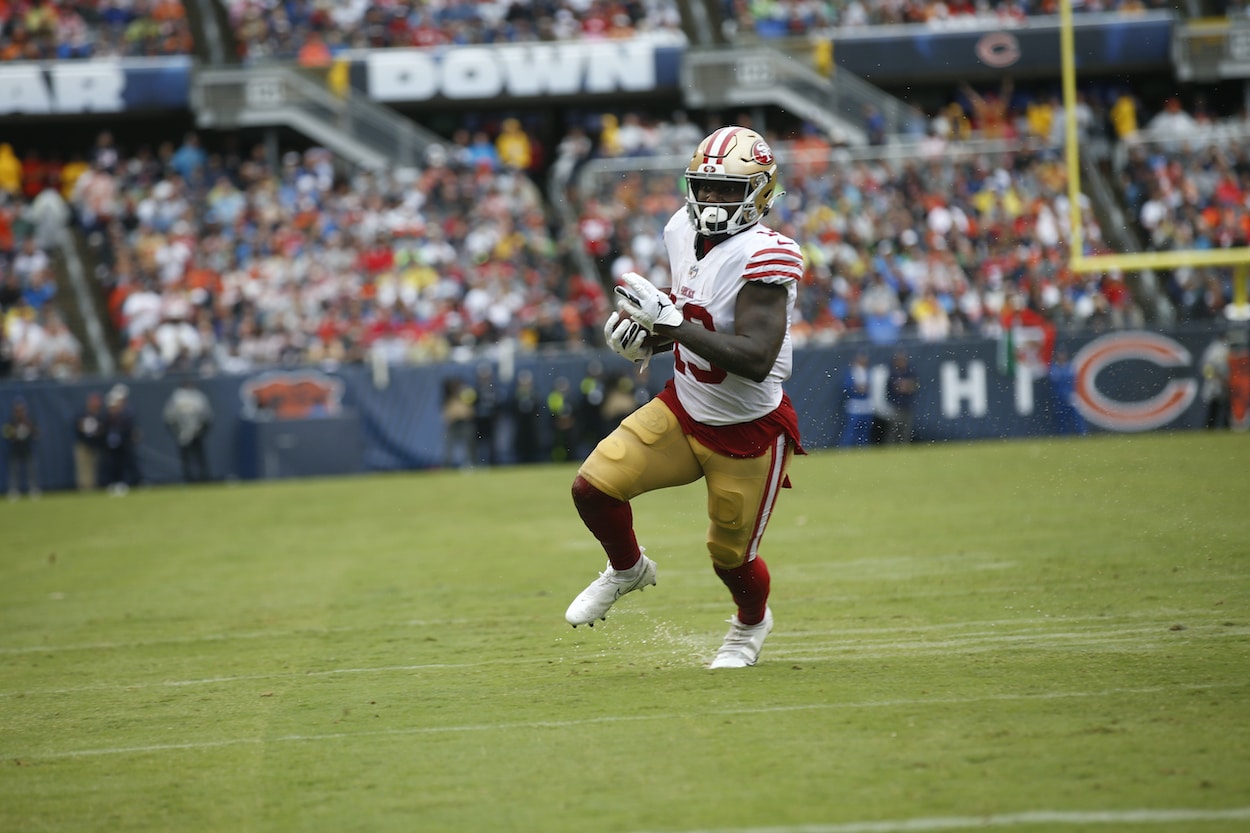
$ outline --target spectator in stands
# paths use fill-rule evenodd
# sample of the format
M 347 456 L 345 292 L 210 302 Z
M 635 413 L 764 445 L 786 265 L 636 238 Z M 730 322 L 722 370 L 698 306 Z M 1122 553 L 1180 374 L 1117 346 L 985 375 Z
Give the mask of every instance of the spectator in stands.
M 64 238 L 65 231 L 72 217 L 70 209 L 58 188 L 46 181 L 39 186 L 39 191 L 30 202 L 27 217 L 32 226 L 32 233 L 36 247 L 46 252 L 59 246 Z
M 44 330 L 40 322 L 38 313 L 28 305 L 24 297 L 20 297 L 8 311 L 5 317 L 5 332 L 12 351 L 13 373 L 20 378 L 31 380 L 39 378 L 44 356 Z
M 39 430 L 31 415 L 25 399 L 19 398 L 14 402 L 9 419 L 0 430 L 6 443 L 8 459 L 7 468 L 7 494 L 10 501 L 18 500 L 23 484 L 28 496 L 33 499 L 39 498 L 41 493 L 38 466 L 34 451 L 35 442 L 39 437 Z
M 496 152 L 500 163 L 504 168 L 519 171 L 529 171 L 533 163 L 533 153 L 532 140 L 522 127 L 520 121 L 515 118 L 505 118 L 502 123 L 500 132 L 495 141 Z
M 1004 78 L 997 93 L 989 92 L 982 96 L 968 84 L 961 85 L 962 94 L 969 107 L 973 128 L 983 138 L 993 140 L 1015 138 L 1015 129 L 1009 117 L 1009 113 L 1014 87 L 1013 80 L 1009 76 Z
M 23 281 L 24 285 L 22 296 L 28 306 L 37 314 L 49 307 L 56 295 L 57 290 L 55 279 L 47 265 L 38 267 L 26 274 Z M 15 259 L 14 270 L 21 276 L 20 267 Z
M 868 280 L 868 285 L 862 292 L 859 303 L 864 331 L 871 342 L 882 344 L 892 344 L 898 340 L 902 326 L 907 317 L 902 308 L 897 289 L 888 284 L 884 272 L 875 270 Z M 880 245 L 886 251 L 892 250 L 892 242 L 883 240 Z
M 498 171 L 502 165 L 499 153 L 489 134 L 484 130 L 473 131 L 472 139 L 466 147 L 469 163 L 471 167 L 491 173 Z
M 78 377 L 82 370 L 82 349 L 80 344 L 63 320 L 59 311 L 53 307 L 48 307 L 43 317 L 43 333 L 39 361 L 39 376 L 61 380 L 71 380 Z
M 10 143 L 4 141 L 0 146 L 0 191 L 16 196 L 21 193 L 23 178 L 22 164 Z
M 1199 126 L 1194 117 L 1184 110 L 1178 97 L 1173 96 L 1167 99 L 1162 110 L 1150 119 L 1147 125 L 1147 129 L 1153 138 L 1170 142 L 1179 142 L 1193 137 L 1199 130 Z
M 1136 99 L 1130 91 L 1124 90 L 1117 94 L 1111 107 L 1109 115 L 1116 138 L 1122 141 L 1130 141 L 1136 138 L 1138 133 L 1138 107 Z
M 170 160 L 170 165 L 186 184 L 192 187 L 198 187 L 203 184 L 203 176 L 207 161 L 207 154 L 201 146 L 198 134 L 194 132 L 189 132 L 184 136 L 183 141 Z
M 20 284 L 29 289 L 36 275 L 40 276 L 41 281 L 46 275 L 51 263 L 47 253 L 37 245 L 37 242 L 33 236 L 28 236 L 23 239 L 19 250 L 12 262 L 12 271 L 17 277 Z M 37 308 L 50 299 L 50 295 L 45 297 L 43 292 L 35 291 L 32 305 Z M 28 303 L 33 300 L 28 296 Z
M 684 155 L 690 147 L 695 147 L 708 132 L 691 120 L 687 111 L 679 109 L 673 112 L 669 119 L 658 126 L 656 153 L 662 155 Z
M 116 158 L 110 147 L 97 147 L 97 156 L 93 166 L 79 177 L 74 188 L 72 200 L 77 209 L 81 224 L 87 233 L 105 233 L 120 208 L 117 180 L 112 171 Z M 108 161 L 111 155 L 114 161 Z

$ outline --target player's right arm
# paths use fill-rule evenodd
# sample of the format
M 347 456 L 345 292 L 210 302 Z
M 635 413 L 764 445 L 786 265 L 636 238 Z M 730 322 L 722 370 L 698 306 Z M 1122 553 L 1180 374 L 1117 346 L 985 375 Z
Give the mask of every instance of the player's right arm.
M 686 318 L 676 326 L 655 325 L 655 334 L 687 347 L 716 367 L 756 382 L 763 382 L 772 370 L 785 339 L 788 315 L 788 291 L 785 285 L 750 281 L 744 283 L 736 298 L 734 333 L 716 331 L 697 319 L 697 314 L 688 304 L 685 310 Z

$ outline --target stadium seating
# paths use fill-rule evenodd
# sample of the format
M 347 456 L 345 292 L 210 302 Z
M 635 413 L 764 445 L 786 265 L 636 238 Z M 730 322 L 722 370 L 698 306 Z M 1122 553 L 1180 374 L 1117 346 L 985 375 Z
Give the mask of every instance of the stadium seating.
M 192 51 L 193 39 L 182 0 L 88 0 L 71 3 L 34 2 L 28 0 L 4 3 L 5 13 L 0 15 L 0 62 L 19 60 L 62 60 L 125 56 L 188 55 Z
M 1066 174 L 1060 154 L 1052 149 L 953 141 L 866 152 L 837 151 L 808 131 L 795 141 L 779 143 L 786 194 L 773 208 L 772 224 L 803 243 L 809 267 L 800 296 L 796 340 L 827 342 L 851 336 L 892 342 L 905 329 L 931 339 L 998 332 L 998 314 L 1010 295 L 1051 315 L 1065 328 L 1120 326 L 1138 316 L 1123 285 L 1115 276 L 1080 277 L 1067 268 Z M 622 173 L 616 168 L 581 184 L 581 224 L 607 228 L 605 263 L 613 276 L 631 268 L 668 281 L 660 237 L 663 224 L 684 199 L 673 188 L 672 166 L 683 161 L 668 159 L 661 166 Z M 1098 251 L 1101 229 L 1087 211 L 1085 237 Z
M 20 184 L 24 214 L 47 183 L 63 192 L 92 251 L 129 372 L 151 375 L 192 367 L 242 370 L 274 364 L 433 360 L 512 338 L 524 347 L 598 345 L 607 281 L 627 268 L 662 274 L 661 223 L 681 205 L 672 166 L 723 113 L 670 120 L 638 108 L 570 121 L 552 162 L 567 175 L 596 160 L 621 160 L 632 169 L 588 180 L 571 192 L 575 227 L 566 227 L 534 184 L 546 175 L 546 162 L 516 122 L 469 112 L 442 152 L 415 171 L 356 172 L 306 144 L 237 158 L 197 147 L 195 137 L 160 136 L 161 147 L 112 148 L 106 139 L 69 164 L 22 147 Z M 1141 318 L 1119 274 L 1080 277 L 1066 268 L 1066 175 L 1060 163 L 1055 105 L 1043 88 L 976 91 L 964 84 L 907 129 L 868 153 L 833 147 L 812 127 L 779 119 L 767 132 L 784 160 L 787 192 L 772 220 L 805 244 L 810 265 L 799 299 L 798 342 L 852 338 L 888 341 L 907 331 L 933 339 L 995 332 L 1005 302 L 1032 305 L 1066 328 L 1119 326 Z M 676 3 L 478 4 L 431 7 L 386 2 L 341 4 L 222 0 L 243 58 L 321 64 L 345 48 L 642 37 L 684 39 Z M 1147 150 L 1136 144 L 1126 151 L 1124 199 L 1133 217 L 1151 217 L 1150 246 L 1223 245 L 1244 239 L 1244 211 L 1220 205 L 1234 186 L 1209 171 L 1237 165 L 1229 148 Z M 188 54 L 193 44 L 181 2 L 136 2 L 19 5 L 2 30 L 9 59 Z M 1053 14 L 1053 3 L 831 5 L 730 2 L 721 7 L 734 35 L 767 37 L 811 33 L 847 26 L 944 21 L 956 17 Z M 1179 270 L 1168 289 L 1179 308 L 1200 317 L 1220 308 L 1228 286 Z M 1182 208 L 1150 197 L 1160 186 L 1160 171 L 1180 170 L 1169 194 L 1197 192 L 1180 221 L 1154 215 Z M 1114 118 L 1096 99 L 1077 116 L 1087 126 Z M 1103 233 L 1087 211 L 1086 246 L 1098 252 Z M 1126 2 L 1081 9 L 1133 11 L 1141 5 Z M 25 374 L 49 372 L 28 361 Z M 20 295 L 32 280 L 18 276 Z
M 348 48 L 428 47 L 449 44 L 486 44 L 607 38 L 618 39 L 654 36 L 681 38 L 680 18 L 675 2 L 659 0 L 628 4 L 607 3 L 599 0 L 589 3 L 463 3 L 425 6 L 388 2 L 325 4 L 298 1 L 276 5 L 255 0 L 224 0 L 241 57 L 247 60 L 296 59 L 305 64 L 328 63 L 331 56 Z
M 529 347 L 588 343 L 595 338 L 607 304 L 602 288 L 564 267 L 537 189 L 522 172 L 475 163 L 467 145 L 452 145 L 448 154 L 416 172 L 343 172 L 323 149 L 285 152 L 276 170 L 256 154 L 244 160 L 204 156 L 193 169 L 177 170 L 177 151 L 168 165 L 122 156 L 115 165 L 96 165 L 77 182 L 72 198 L 84 231 L 89 234 L 107 287 L 112 321 L 126 336 L 125 366 L 140 376 L 208 367 L 232 373 L 275 364 L 360 362 L 375 348 L 390 361 L 428 361 L 447 357 L 453 349 L 492 344 L 507 336 Z M 108 204 L 119 190 L 130 195 L 124 203 Z
M 1173 104 L 1117 148 L 1115 170 L 1124 203 L 1146 248 L 1153 251 L 1196 249 L 1202 250 L 1250 246 L 1250 216 L 1245 198 L 1250 185 L 1250 159 L 1245 148 L 1250 127 L 1242 117 L 1213 120 L 1199 113 L 1199 119 Z M 1184 267 L 1166 272 L 1166 290 L 1181 320 L 1209 320 L 1221 315 L 1232 294 L 1230 269 Z

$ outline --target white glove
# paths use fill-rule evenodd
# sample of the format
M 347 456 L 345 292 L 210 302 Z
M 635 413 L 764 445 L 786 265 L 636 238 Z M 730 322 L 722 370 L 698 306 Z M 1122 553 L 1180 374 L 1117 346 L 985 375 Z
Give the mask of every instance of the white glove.
M 615 286 L 615 292 L 618 297 L 617 306 L 649 331 L 653 332 L 656 325 L 677 327 L 682 321 L 682 315 L 672 302 L 667 293 L 657 287 L 644 277 L 634 272 L 626 272 L 622 276 L 625 286 Z
M 642 362 L 644 367 L 648 363 L 652 353 L 651 347 L 643 347 L 643 342 L 650 333 L 637 322 L 621 317 L 619 312 L 613 312 L 605 324 L 604 332 L 606 344 L 616 353 L 634 362 Z

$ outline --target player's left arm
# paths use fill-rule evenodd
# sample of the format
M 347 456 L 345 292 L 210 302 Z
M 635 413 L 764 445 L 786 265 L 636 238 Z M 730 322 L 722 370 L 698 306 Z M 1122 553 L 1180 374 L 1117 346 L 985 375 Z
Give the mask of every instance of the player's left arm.
M 731 333 L 710 330 L 698 321 L 684 320 L 677 326 L 656 325 L 655 335 L 672 340 L 687 347 L 712 364 L 724 370 L 762 383 L 772 369 L 785 339 L 788 317 L 788 289 L 784 285 L 754 281 L 744 283 L 735 300 L 735 331 Z

